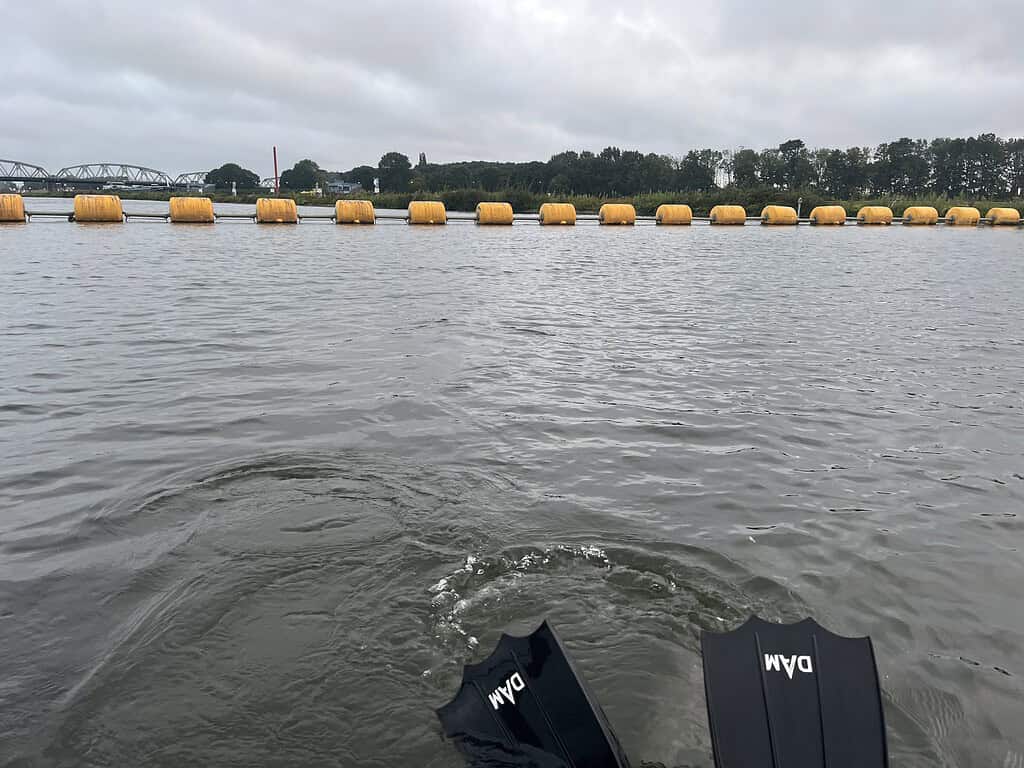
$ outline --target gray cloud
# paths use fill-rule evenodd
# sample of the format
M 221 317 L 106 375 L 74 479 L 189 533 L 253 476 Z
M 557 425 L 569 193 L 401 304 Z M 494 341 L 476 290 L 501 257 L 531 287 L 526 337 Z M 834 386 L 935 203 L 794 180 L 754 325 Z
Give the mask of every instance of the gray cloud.
M 701 8 L 677 2 L 436 2 L 342 3 L 320 0 L 284 3 L 183 0 L 170 5 L 122 0 L 9 4 L 4 10 L 6 79 L 0 95 L 0 155 L 40 163 L 52 169 L 79 162 L 122 161 L 154 166 L 175 173 L 236 161 L 269 176 L 271 145 L 277 143 L 284 167 L 308 155 L 332 170 L 376 161 L 385 151 L 426 152 L 430 159 L 544 159 L 561 149 L 618 146 L 676 154 L 700 147 L 770 146 L 795 136 L 814 146 L 870 145 L 901 136 L 969 135 L 990 130 L 1005 136 L 1024 134 L 1024 54 L 1014 34 L 1024 27 L 1024 2 L 998 0 L 965 16 L 965 6 L 913 0 L 837 7 L 797 0 L 771 5 L 725 0 Z

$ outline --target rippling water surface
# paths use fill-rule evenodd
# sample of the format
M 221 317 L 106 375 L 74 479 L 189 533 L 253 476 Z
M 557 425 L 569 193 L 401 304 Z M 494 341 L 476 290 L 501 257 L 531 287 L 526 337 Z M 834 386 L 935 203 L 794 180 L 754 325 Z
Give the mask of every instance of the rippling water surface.
M 258 226 L 244 223 L 88 225 L 36 220 L 0 231 L 0 764 L 15 766 L 459 765 L 432 712 L 455 692 L 463 663 L 485 657 L 502 631 L 526 632 L 549 616 L 586 674 L 632 759 L 692 766 L 711 765 L 698 646 L 699 630 L 733 627 L 752 612 L 781 621 L 811 615 L 838 632 L 873 636 L 884 692 L 894 766 L 1024 766 L 1024 519 L 1024 232 L 930 228 L 545 228 L 408 227 Z

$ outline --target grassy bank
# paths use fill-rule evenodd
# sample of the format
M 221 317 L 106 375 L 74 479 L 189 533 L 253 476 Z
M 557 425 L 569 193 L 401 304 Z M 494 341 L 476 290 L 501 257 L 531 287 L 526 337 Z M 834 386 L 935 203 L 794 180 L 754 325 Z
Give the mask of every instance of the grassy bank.
M 610 198 L 575 195 L 545 195 L 517 189 L 489 192 L 477 189 L 460 189 L 441 192 L 358 194 L 352 197 L 371 200 L 377 209 L 405 209 L 412 200 L 437 200 L 443 202 L 449 211 L 472 212 L 478 203 L 484 201 L 509 201 L 517 212 L 535 212 L 542 203 L 550 201 L 572 202 L 580 213 L 595 213 L 605 202 L 622 202 L 634 204 L 639 215 L 652 215 L 662 203 L 688 203 L 696 215 L 705 217 L 713 206 L 719 204 L 742 204 L 751 216 L 758 215 L 763 206 L 770 204 L 797 206 L 802 196 L 802 213 L 805 217 L 815 205 L 840 204 L 853 216 L 862 205 L 887 205 L 899 216 L 911 205 L 927 205 L 935 207 L 942 216 L 951 206 L 962 205 L 977 207 L 984 215 L 990 207 L 999 206 L 1015 208 L 1024 214 L 1024 199 L 998 200 L 934 197 L 835 200 L 824 197 L 814 191 L 783 191 L 767 188 L 723 189 L 706 192 L 672 192 L 644 194 L 632 197 Z M 210 195 L 216 203 L 255 204 L 257 198 L 266 196 L 265 192 L 250 192 L 237 195 L 214 193 Z M 336 198 L 297 194 L 283 194 L 295 199 L 298 205 L 333 207 Z M 171 192 L 145 192 L 123 191 L 122 199 L 163 201 L 173 196 Z M 25 196 L 67 196 L 47 193 L 30 193 Z

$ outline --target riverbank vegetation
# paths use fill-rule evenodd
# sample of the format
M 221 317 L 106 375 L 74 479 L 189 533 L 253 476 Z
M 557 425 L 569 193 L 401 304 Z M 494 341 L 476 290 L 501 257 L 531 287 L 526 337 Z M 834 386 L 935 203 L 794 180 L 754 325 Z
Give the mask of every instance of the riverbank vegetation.
M 809 149 L 801 139 L 791 139 L 772 149 L 692 150 L 681 157 L 608 147 L 599 153 L 568 151 L 554 155 L 546 162 L 503 163 L 481 161 L 431 164 L 422 153 L 415 168 L 402 153 L 389 152 L 381 158 L 375 175 L 369 166 L 360 166 L 340 175 L 369 189 L 372 175 L 379 179 L 381 192 L 399 193 L 477 189 L 487 192 L 514 190 L 547 196 L 591 196 L 599 198 L 630 198 L 658 192 L 713 194 L 717 190 L 769 190 L 777 194 L 789 192 L 831 200 L 886 199 L 1007 199 L 1024 195 L 1024 138 L 1002 139 L 991 133 L 969 138 L 901 139 L 871 147 Z

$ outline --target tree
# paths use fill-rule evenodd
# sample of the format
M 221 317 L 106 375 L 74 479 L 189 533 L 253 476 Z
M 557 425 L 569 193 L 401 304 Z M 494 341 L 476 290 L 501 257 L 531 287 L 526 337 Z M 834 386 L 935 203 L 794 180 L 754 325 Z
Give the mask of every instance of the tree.
M 929 161 L 932 170 L 931 181 L 933 189 L 938 195 L 953 196 L 960 194 L 963 188 L 964 181 L 963 164 L 963 154 L 964 148 L 962 139 L 936 138 L 931 143 L 929 149 Z
M 257 174 L 234 163 L 227 163 L 216 169 L 210 171 L 205 178 L 205 184 L 214 184 L 217 190 L 230 190 L 233 183 L 240 190 L 253 190 L 258 188 L 260 184 L 260 178 Z
M 759 154 L 757 172 L 759 180 L 763 185 L 775 188 L 781 188 L 785 186 L 785 166 L 778 150 L 765 149 Z
M 880 144 L 875 152 L 875 160 L 872 166 L 872 187 L 876 194 L 880 192 L 908 196 L 921 194 L 927 190 L 931 174 L 931 167 L 929 163 L 927 142 L 904 137 L 894 142 Z
M 408 190 L 412 178 L 411 163 L 406 155 L 396 152 L 389 152 L 382 156 L 378 164 L 378 168 L 381 190 L 387 192 L 403 192 Z
M 975 182 L 973 186 L 975 196 L 992 198 L 1004 196 L 1008 186 L 1007 154 L 1005 144 L 993 134 L 983 134 L 973 139 L 968 139 L 968 146 L 971 151 Z
M 618 194 L 633 195 L 643 191 L 642 176 L 642 165 L 645 157 L 639 152 L 634 150 L 627 150 L 622 152 L 620 157 L 615 167 L 616 174 L 618 178 L 614 186 Z
M 549 183 L 549 191 L 554 193 L 565 194 L 570 192 L 570 178 L 564 173 L 559 173 L 553 177 Z
M 360 184 L 364 190 L 373 191 L 373 180 L 378 176 L 378 170 L 373 167 L 364 165 L 358 166 L 343 174 L 344 181 L 355 182 Z
M 759 157 L 756 151 L 749 149 L 741 149 L 735 152 L 732 159 L 734 185 L 740 188 L 751 188 L 757 186 L 759 182 L 758 175 Z
M 803 141 L 799 139 L 791 139 L 779 145 L 778 154 L 781 161 L 781 184 L 786 188 L 792 190 L 804 188 L 811 185 L 816 180 L 813 163 L 811 162 L 810 155 Z
M 680 162 L 677 174 L 678 189 L 692 191 L 707 191 L 715 188 L 715 175 L 722 153 L 711 150 L 703 150 L 699 151 L 691 150 Z
M 295 164 L 292 168 L 283 172 L 280 178 L 280 187 L 296 191 L 309 190 L 324 183 L 325 174 L 313 160 L 305 159 Z
M 1008 192 L 1011 197 L 1024 195 L 1024 139 L 1016 138 L 1006 141 L 1007 170 Z
M 871 153 L 869 148 L 863 147 L 853 147 L 846 150 L 846 186 L 850 196 L 865 194 L 870 189 L 870 171 Z
M 427 161 L 426 156 L 424 152 L 420 152 L 418 161 L 417 168 L 422 169 L 427 166 Z
M 480 188 L 491 192 L 496 191 L 503 186 L 503 182 L 505 178 L 501 168 L 498 164 L 486 164 L 478 173 L 478 179 Z
M 722 151 L 722 158 L 720 166 L 725 182 L 724 186 L 728 187 L 733 185 L 734 163 L 734 152 L 728 148 Z
M 851 150 L 844 151 L 839 149 L 821 149 L 814 152 L 814 163 L 817 175 L 816 186 L 825 195 L 834 199 L 847 199 L 855 196 L 859 192 L 853 166 L 857 156 L 851 154 Z
M 672 161 L 668 156 L 649 153 L 641 159 L 639 169 L 641 190 L 649 192 L 658 191 L 667 191 L 672 189 L 673 169 Z

